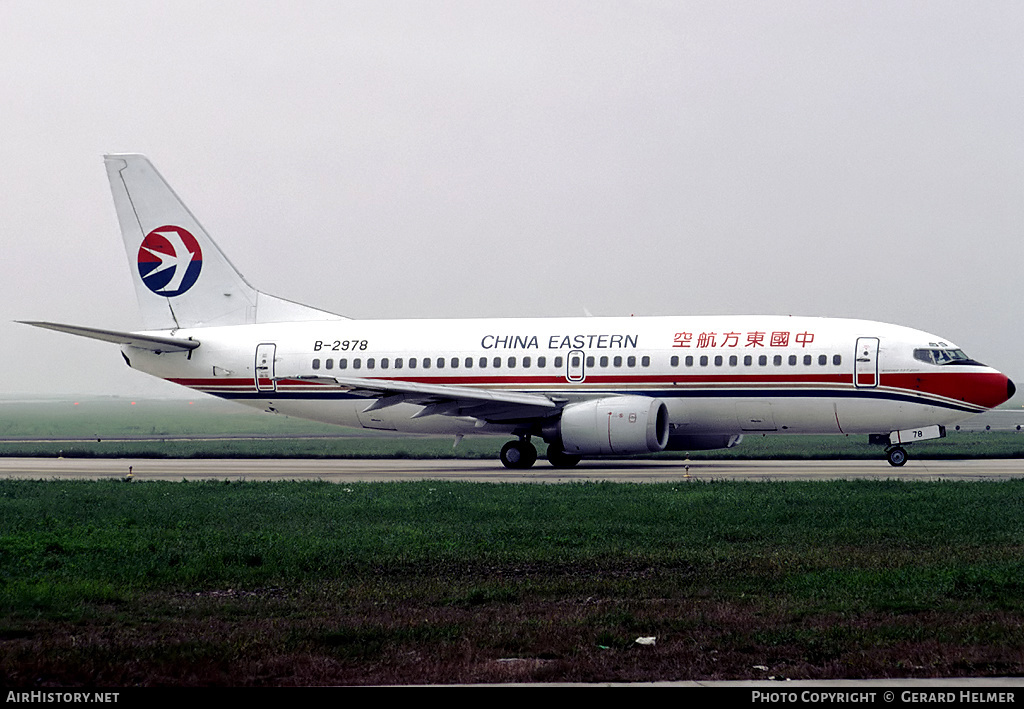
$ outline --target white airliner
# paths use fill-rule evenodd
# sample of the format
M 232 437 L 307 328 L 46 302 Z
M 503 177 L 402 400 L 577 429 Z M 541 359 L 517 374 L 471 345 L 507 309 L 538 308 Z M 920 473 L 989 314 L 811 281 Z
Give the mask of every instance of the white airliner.
M 538 459 L 532 438 L 547 442 L 547 460 L 557 467 L 573 466 L 583 457 L 732 447 L 747 433 L 868 435 L 871 442 L 883 444 L 892 466 L 906 462 L 905 443 L 944 436 L 946 427 L 1002 403 L 1014 395 L 1015 385 L 1000 372 L 974 361 L 946 339 L 917 330 L 872 321 L 782 316 L 737 316 L 428 320 L 354 320 L 261 293 L 246 282 L 148 160 L 142 155 L 106 155 L 105 164 L 146 330 L 130 333 L 43 322 L 28 324 L 119 344 L 129 366 L 177 384 L 268 411 L 341 425 L 419 433 L 501 434 L 512 438 L 499 453 L 504 466 L 526 469 Z

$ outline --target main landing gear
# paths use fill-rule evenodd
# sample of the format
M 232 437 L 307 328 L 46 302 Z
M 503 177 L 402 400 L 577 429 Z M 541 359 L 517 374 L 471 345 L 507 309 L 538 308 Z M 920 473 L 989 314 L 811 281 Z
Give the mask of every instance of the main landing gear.
M 580 462 L 581 456 L 566 453 L 561 444 L 553 443 L 548 446 L 547 453 L 547 458 L 550 464 L 556 468 L 572 468 Z
M 500 460 L 505 467 L 512 469 L 526 469 L 532 467 L 538 458 L 537 450 L 527 436 L 518 440 L 510 441 L 503 446 L 500 453 Z M 559 443 L 550 443 L 547 450 L 547 459 L 554 468 L 571 468 L 580 462 L 582 456 L 567 454 Z
M 500 453 L 500 460 L 505 467 L 513 469 L 524 469 L 529 468 L 536 462 L 538 455 L 536 449 L 530 441 L 528 436 L 515 441 L 510 441 L 503 446 Z

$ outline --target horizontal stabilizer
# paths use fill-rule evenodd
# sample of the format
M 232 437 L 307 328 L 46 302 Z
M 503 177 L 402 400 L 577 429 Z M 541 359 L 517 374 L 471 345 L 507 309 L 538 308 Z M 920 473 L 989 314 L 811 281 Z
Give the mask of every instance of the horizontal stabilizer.
M 193 339 L 183 339 L 84 327 L 56 323 L 33 321 L 17 321 L 23 324 L 75 335 L 117 344 L 130 346 L 153 351 L 157 353 L 190 351 L 200 346 L 200 342 Z

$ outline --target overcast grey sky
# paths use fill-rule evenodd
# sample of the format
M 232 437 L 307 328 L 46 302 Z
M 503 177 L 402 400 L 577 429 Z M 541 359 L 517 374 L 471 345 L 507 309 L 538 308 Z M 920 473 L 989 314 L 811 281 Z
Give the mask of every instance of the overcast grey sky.
M 172 395 L 180 390 L 125 368 L 116 347 L 13 324 L 14 319 L 42 319 L 119 329 L 140 327 L 101 157 L 106 152 L 146 153 L 249 280 L 266 292 L 360 318 L 759 313 L 862 317 L 917 327 L 950 338 L 972 355 L 1024 381 L 1021 270 L 1024 260 L 1024 2 L 685 2 L 446 2 L 180 2 L 0 0 L 0 230 L 3 242 L 0 332 L 6 348 L 0 393 Z

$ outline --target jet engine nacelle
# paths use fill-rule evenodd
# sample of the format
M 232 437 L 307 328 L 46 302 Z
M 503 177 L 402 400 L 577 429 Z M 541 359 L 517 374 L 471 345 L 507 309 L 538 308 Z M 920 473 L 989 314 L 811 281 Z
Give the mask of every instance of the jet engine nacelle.
M 667 407 L 662 400 L 642 396 L 624 395 L 570 404 L 563 409 L 559 424 L 559 436 L 565 452 L 571 455 L 612 455 L 656 452 L 664 450 L 668 442 L 669 422 Z

